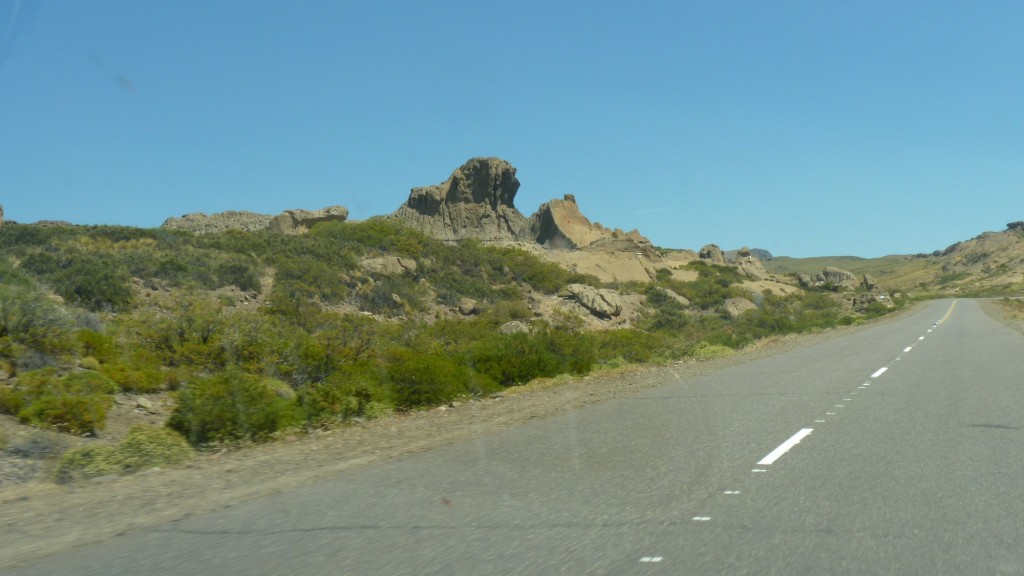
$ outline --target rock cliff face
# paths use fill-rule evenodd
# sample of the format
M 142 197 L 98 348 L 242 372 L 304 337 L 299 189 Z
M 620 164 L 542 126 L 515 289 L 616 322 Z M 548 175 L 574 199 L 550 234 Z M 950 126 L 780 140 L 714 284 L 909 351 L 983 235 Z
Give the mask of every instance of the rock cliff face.
M 581 213 L 573 195 L 565 195 L 562 200 L 554 199 L 542 205 L 530 218 L 530 239 L 548 248 L 558 248 L 575 249 L 585 247 L 610 238 L 625 238 L 640 244 L 651 244 L 636 230 L 627 233 L 620 230 L 611 230 L 597 223 L 593 223 Z
M 514 166 L 498 158 L 473 158 L 459 168 L 443 183 L 433 186 L 413 188 L 406 203 L 390 216 L 409 226 L 414 227 L 435 238 L 446 240 L 478 239 L 491 241 L 524 239 L 529 233 L 529 221 L 514 207 L 514 197 L 520 185 Z

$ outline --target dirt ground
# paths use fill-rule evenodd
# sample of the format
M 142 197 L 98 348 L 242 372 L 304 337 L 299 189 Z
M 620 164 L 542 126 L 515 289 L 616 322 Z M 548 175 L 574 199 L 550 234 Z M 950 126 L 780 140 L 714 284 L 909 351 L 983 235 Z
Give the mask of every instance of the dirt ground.
M 99 478 L 75 484 L 58 485 L 44 479 L 0 485 L 0 571 L 51 554 L 190 516 L 223 508 L 251 499 L 276 493 L 363 466 L 484 434 L 492 434 L 530 421 L 712 371 L 821 342 L 864 329 L 863 325 L 764 341 L 743 352 L 706 361 L 601 372 L 579 379 L 559 378 L 510 389 L 500 395 L 441 408 L 389 417 L 332 430 L 288 437 L 276 443 L 200 455 L 182 468 L 163 470 L 156 469 L 131 476 Z M 162 406 L 145 410 L 125 396 L 115 408 L 122 411 L 122 422 L 159 420 Z M 53 443 L 68 442 L 57 438 Z

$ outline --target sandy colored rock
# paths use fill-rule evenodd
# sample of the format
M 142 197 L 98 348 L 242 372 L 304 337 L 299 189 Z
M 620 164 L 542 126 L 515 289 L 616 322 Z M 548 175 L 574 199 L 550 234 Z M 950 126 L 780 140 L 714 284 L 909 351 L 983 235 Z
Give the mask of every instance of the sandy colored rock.
M 734 297 L 726 300 L 723 305 L 723 311 L 733 319 L 738 318 L 749 310 L 757 309 L 757 306 L 751 301 L 741 297 Z
M 581 284 L 569 284 L 565 289 L 567 294 L 594 315 L 603 318 L 610 318 L 619 315 L 622 311 L 622 301 L 617 291 L 606 289 L 599 289 Z
M 369 258 L 360 261 L 360 267 L 367 273 L 378 275 L 393 276 L 414 273 L 417 269 L 417 263 L 412 259 L 394 256 L 385 256 L 381 257 Z
M 273 231 L 286 234 L 299 234 L 304 233 L 318 223 L 331 221 L 344 222 L 348 217 L 348 209 L 343 206 L 330 206 L 319 210 L 307 210 L 299 209 L 286 211 L 272 219 L 268 224 L 268 228 Z
M 714 244 L 708 244 L 701 248 L 699 254 L 699 258 L 703 261 L 714 264 L 726 264 L 726 259 L 723 250 L 718 246 Z

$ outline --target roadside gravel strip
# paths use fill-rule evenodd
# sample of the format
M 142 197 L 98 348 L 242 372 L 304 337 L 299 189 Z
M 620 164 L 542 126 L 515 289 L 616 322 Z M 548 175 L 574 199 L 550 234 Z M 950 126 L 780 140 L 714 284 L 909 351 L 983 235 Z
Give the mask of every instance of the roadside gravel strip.
M 205 512 L 226 508 L 243 501 L 283 491 L 361 466 L 487 434 L 584 406 L 628 395 L 676 381 L 827 341 L 868 328 L 859 326 L 767 340 L 734 355 L 698 362 L 684 362 L 667 366 L 633 368 L 602 372 L 581 379 L 540 382 L 510 389 L 498 396 L 464 403 L 457 406 L 405 414 L 328 431 L 287 438 L 273 444 L 199 456 L 183 469 L 155 470 L 127 477 L 105 478 L 64 486 L 47 483 L 17 485 L 0 490 L 0 569 L 8 568 L 64 550 Z M 888 316 L 868 326 L 892 320 Z

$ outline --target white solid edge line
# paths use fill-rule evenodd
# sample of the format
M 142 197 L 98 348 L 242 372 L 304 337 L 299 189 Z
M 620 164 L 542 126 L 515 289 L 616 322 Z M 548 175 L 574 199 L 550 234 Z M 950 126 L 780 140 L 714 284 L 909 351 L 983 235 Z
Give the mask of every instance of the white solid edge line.
M 765 465 L 770 465 L 787 452 L 813 431 L 810 427 L 800 430 L 757 463 L 758 466 Z
M 874 372 L 871 376 L 871 378 L 877 378 L 882 374 L 887 371 L 888 367 L 883 367 Z

